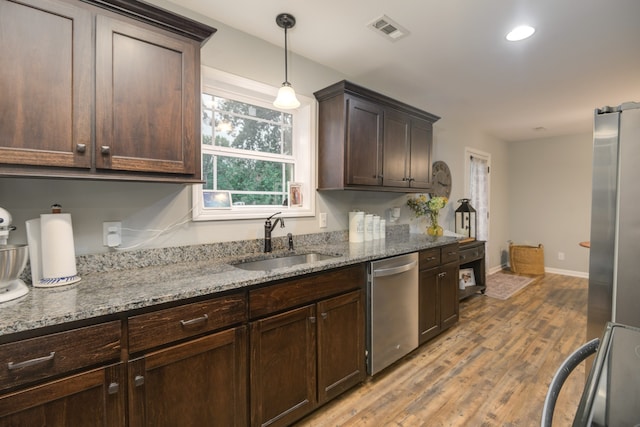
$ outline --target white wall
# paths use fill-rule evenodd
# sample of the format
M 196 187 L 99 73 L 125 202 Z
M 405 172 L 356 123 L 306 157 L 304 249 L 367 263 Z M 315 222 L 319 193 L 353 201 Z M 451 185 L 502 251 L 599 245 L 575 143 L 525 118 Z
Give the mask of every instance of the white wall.
M 579 242 L 589 240 L 590 230 L 592 163 L 593 135 L 589 133 L 583 134 L 513 143 L 508 144 L 509 166 L 508 176 L 509 218 L 508 237 L 516 244 L 543 244 L 545 252 L 545 267 L 574 274 L 588 272 L 589 250 L 579 246 Z M 564 260 L 559 260 L 558 252 L 564 253 Z
M 26 243 L 24 221 L 46 212 L 52 203 L 61 203 L 64 211 L 72 214 L 77 254 L 101 253 L 107 250 L 102 244 L 102 221 L 122 220 L 123 229 L 123 246 L 129 246 L 156 234 L 152 231 L 145 232 L 132 230 L 158 230 L 186 219 L 186 223 L 152 241 L 143 247 L 166 247 L 236 240 L 262 238 L 263 221 L 256 220 L 206 222 L 190 223 L 191 186 L 171 184 L 8 178 L 0 178 L 0 205 L 12 213 L 17 230 L 11 237 L 11 243 Z M 463 197 L 464 161 L 464 148 L 469 146 L 492 154 L 491 225 L 489 253 L 489 267 L 499 266 L 508 236 L 507 228 L 511 203 L 507 204 L 507 144 L 459 124 L 451 123 L 444 117 L 434 126 L 434 159 L 447 161 L 452 171 L 453 179 L 452 203 L 443 212 L 443 227 L 453 229 L 453 211 L 459 205 L 455 202 Z M 282 82 L 283 74 L 282 48 L 270 44 L 160 0 L 151 2 L 214 26 L 219 30 L 202 49 L 202 63 L 232 73 L 277 86 Z M 411 215 L 405 206 L 406 194 L 345 191 L 341 192 L 325 192 L 317 195 L 317 212 L 329 212 L 327 229 L 319 229 L 316 217 L 287 220 L 285 230 L 276 229 L 273 235 L 290 232 L 298 234 L 347 229 L 347 211 L 357 208 L 384 215 L 391 206 L 403 206 L 401 222 L 408 223 Z M 344 76 L 337 72 L 298 56 L 292 56 L 290 60 L 289 76 L 297 91 L 310 97 L 316 91 L 344 78 L 360 83 L 357 76 Z M 376 91 L 376 86 L 368 82 L 366 86 Z M 385 91 L 385 95 L 394 96 L 391 91 Z M 429 111 L 437 115 L 439 111 Z

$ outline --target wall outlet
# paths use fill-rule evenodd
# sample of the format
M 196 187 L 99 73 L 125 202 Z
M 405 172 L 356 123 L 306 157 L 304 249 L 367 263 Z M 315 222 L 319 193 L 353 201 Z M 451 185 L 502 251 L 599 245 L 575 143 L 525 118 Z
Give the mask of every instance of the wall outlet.
M 565 253 L 563 252 L 558 252 L 558 260 L 563 261 L 565 260 Z
M 121 222 L 117 221 L 115 222 L 103 222 L 103 246 L 113 247 L 117 247 L 121 245 L 122 239 L 122 229 Z
M 327 213 L 321 212 L 319 215 L 319 227 L 322 228 L 327 228 Z

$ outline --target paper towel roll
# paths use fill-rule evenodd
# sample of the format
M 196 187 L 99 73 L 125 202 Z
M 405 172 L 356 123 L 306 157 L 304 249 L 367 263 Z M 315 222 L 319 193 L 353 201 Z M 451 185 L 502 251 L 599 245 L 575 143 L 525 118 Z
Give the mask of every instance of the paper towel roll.
M 42 214 L 40 217 L 41 240 L 40 241 L 42 274 L 43 278 L 39 283 L 43 286 L 49 286 L 67 284 L 80 280 L 77 274 L 72 224 L 71 218 L 70 214 Z
M 355 243 L 364 242 L 364 212 L 349 212 L 349 242 Z

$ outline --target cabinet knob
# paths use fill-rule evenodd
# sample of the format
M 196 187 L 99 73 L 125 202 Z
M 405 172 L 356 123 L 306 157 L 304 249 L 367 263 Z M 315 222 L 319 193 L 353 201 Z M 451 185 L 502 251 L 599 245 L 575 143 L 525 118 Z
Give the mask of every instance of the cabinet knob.
M 109 384 L 107 391 L 109 395 L 112 395 L 118 393 L 119 389 L 119 385 L 117 382 L 113 382 Z
M 105 155 L 109 155 L 110 153 L 110 146 L 101 146 L 101 154 Z
M 309 317 L 309 321 L 312 323 L 316 323 L 316 317 Z
M 322 320 L 323 319 L 327 319 L 328 315 L 326 312 L 325 312 L 321 313 Z
M 144 376 L 140 375 L 136 375 L 134 378 L 134 385 L 137 387 L 144 385 L 145 379 L 144 381 Z
M 85 153 L 86 151 L 86 144 L 82 144 L 80 143 L 76 145 L 76 152 L 81 153 Z

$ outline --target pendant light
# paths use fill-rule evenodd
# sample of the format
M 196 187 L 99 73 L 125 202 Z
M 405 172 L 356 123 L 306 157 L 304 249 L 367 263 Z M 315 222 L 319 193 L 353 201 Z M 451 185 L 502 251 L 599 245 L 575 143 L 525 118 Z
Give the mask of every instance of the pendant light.
M 279 27 L 284 29 L 285 51 L 285 80 L 282 85 L 273 104 L 276 107 L 282 109 L 294 109 L 299 107 L 300 103 L 297 98 L 294 90 L 288 80 L 287 59 L 287 30 L 293 28 L 296 22 L 295 18 L 291 14 L 283 13 L 276 16 L 276 22 Z

